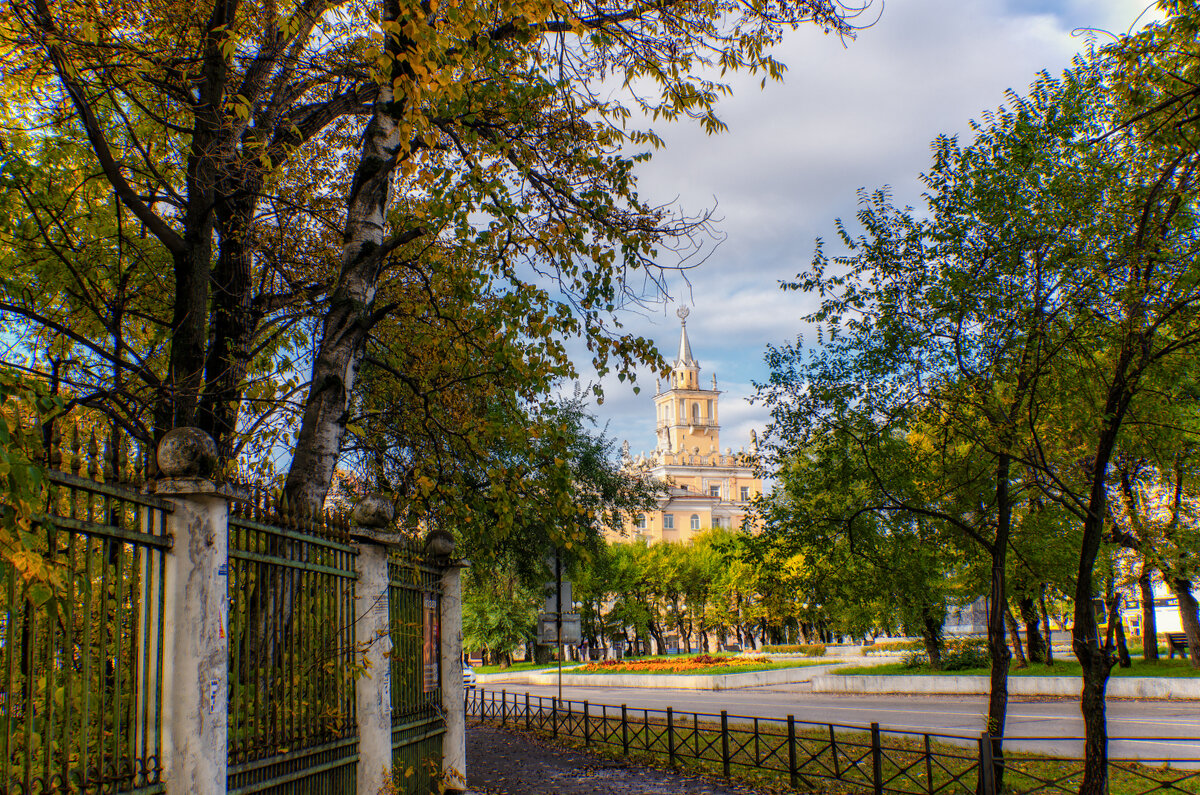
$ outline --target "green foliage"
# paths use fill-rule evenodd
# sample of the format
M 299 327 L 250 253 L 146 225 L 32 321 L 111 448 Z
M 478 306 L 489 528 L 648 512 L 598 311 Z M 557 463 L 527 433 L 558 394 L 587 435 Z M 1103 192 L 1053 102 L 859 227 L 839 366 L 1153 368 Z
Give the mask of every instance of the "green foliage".
M 924 649 L 924 643 L 918 640 L 904 641 L 889 641 L 877 642 L 869 646 L 863 646 L 862 650 L 862 654 L 866 656 L 873 653 L 889 653 L 913 651 L 919 651 Z
M 426 8 L 386 2 L 161 2 L 147 15 L 143 3 L 115 0 L 96 7 L 18 0 L 0 26 L 0 45 L 7 54 L 4 88 L 4 191 L 0 193 L 0 310 L 19 332 L 19 352 L 31 366 L 45 362 L 46 347 L 68 380 L 145 443 L 175 425 L 199 425 L 244 469 L 274 470 L 268 455 L 302 438 L 287 488 L 316 509 L 326 493 L 347 432 L 357 434 L 356 378 L 365 355 L 412 342 L 418 361 L 382 357 L 374 378 L 430 434 L 456 427 L 422 411 L 454 379 L 433 377 L 442 362 L 455 369 L 457 387 L 502 376 L 517 403 L 545 399 L 548 381 L 579 376 L 565 352 L 568 340 L 584 339 L 595 372 L 631 379 L 638 364 L 664 367 L 651 341 L 623 331 L 618 313 L 633 302 L 658 300 L 665 289 L 663 252 L 704 247 L 709 221 L 650 204 L 638 194 L 635 166 L 663 141 L 634 120 L 696 119 L 709 133 L 724 128 L 715 110 L 738 70 L 778 80 L 785 69 L 769 52 L 785 31 L 802 25 L 852 36 L 845 9 L 829 0 L 747 5 L 725 0 L 690 4 L 634 2 L 605 8 L 559 2 L 432 4 Z M 494 392 L 473 391 L 475 413 L 484 413 Z M 407 486 L 427 490 L 426 471 Z M 473 347 L 475 369 L 460 368 Z
M 987 668 L 991 663 L 989 650 L 986 640 L 974 638 L 962 638 L 948 641 L 942 653 L 942 665 L 940 670 L 950 672 L 978 668 Z M 903 656 L 902 665 L 906 668 L 913 669 L 930 667 L 928 655 L 922 651 L 914 651 Z
M 467 578 L 463 593 L 463 643 L 466 650 L 486 649 L 493 664 L 498 660 L 507 660 L 515 648 L 531 638 L 536 627 L 537 615 L 541 600 L 536 592 L 518 582 L 511 572 L 491 570 L 473 574 Z
M 24 377 L 6 367 L 0 366 L 0 485 L 0 561 L 12 567 L 27 588 L 28 598 L 36 605 L 47 603 L 64 584 L 62 572 L 44 556 L 45 545 L 40 528 L 35 522 L 46 484 L 41 433 L 42 423 L 52 419 L 61 411 L 62 402 L 47 395 L 39 383 Z
M 827 650 L 825 644 L 789 644 L 785 645 L 766 645 L 762 646 L 761 650 L 766 653 L 796 654 L 800 654 L 811 657 L 821 657 L 825 656 Z

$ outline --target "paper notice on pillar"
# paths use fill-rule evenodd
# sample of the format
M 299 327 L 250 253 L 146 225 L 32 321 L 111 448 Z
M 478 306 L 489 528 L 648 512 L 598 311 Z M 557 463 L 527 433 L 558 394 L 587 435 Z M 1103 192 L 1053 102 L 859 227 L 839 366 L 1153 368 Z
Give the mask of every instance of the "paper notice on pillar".
M 220 684 L 218 679 L 211 679 L 210 685 L 209 714 L 214 714 L 216 710 L 218 693 Z

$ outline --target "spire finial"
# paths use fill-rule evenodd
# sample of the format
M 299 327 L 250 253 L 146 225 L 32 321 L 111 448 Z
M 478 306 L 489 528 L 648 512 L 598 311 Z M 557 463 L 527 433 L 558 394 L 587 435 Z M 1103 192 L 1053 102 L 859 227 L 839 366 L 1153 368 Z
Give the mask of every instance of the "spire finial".
M 676 311 L 677 316 L 681 319 L 681 333 L 679 351 L 675 364 L 677 368 L 679 365 L 698 366 L 693 358 L 686 328 L 686 319 L 690 313 L 688 306 L 680 306 Z

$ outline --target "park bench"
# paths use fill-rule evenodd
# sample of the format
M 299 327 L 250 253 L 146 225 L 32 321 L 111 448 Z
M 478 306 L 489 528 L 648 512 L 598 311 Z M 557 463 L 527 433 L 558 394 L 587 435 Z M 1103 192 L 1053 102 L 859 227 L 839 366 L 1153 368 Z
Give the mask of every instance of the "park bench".
M 1166 636 L 1169 655 L 1169 658 L 1173 659 L 1176 651 L 1179 651 L 1182 658 L 1187 659 L 1188 649 L 1188 641 L 1185 633 L 1167 633 Z

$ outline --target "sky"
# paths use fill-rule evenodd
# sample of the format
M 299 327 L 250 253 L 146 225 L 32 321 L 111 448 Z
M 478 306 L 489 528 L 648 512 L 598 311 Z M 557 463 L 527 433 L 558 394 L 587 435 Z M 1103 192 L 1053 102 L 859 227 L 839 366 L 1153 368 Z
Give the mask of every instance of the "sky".
M 678 305 L 689 307 L 688 334 L 706 386 L 717 374 L 720 397 L 721 449 L 747 446 L 752 428 L 761 434 L 769 418 L 763 407 L 749 403 L 754 382 L 766 379 L 765 347 L 793 341 L 804 332 L 800 318 L 814 307 L 812 299 L 778 287 L 809 266 L 817 237 L 835 241 L 835 218 L 845 219 L 853 232 L 858 190 L 890 186 L 898 204 L 920 205 L 919 175 L 930 166 L 930 143 L 942 133 L 970 141 L 969 121 L 1002 104 L 1006 88 L 1022 93 L 1042 70 L 1059 74 L 1086 43 L 1086 30 L 1126 33 L 1149 19 L 1147 0 L 890 0 L 874 0 L 875 24 L 847 43 L 809 27 L 791 32 L 775 51 L 788 68 L 783 82 L 760 87 L 760 78 L 739 79 L 718 110 L 729 131 L 713 137 L 686 123 L 654 127 L 667 144 L 639 169 L 639 191 L 648 199 L 692 213 L 713 210 L 721 240 L 699 266 L 669 278 L 672 302 L 621 315 L 628 331 L 651 337 L 670 362 L 679 342 Z M 618 444 L 627 439 L 634 454 L 654 449 L 654 377 L 646 370 L 639 376 L 640 396 L 614 376 L 600 380 L 604 404 L 592 407 L 599 423 Z

